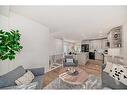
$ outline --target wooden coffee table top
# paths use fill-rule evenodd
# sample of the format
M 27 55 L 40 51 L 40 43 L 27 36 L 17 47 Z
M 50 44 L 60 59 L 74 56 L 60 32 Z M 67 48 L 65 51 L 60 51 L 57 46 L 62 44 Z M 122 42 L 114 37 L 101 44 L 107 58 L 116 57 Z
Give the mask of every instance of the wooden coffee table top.
M 71 84 L 80 85 L 88 79 L 88 74 L 83 70 L 79 68 L 76 68 L 76 70 L 80 73 L 76 75 L 70 75 L 66 72 L 59 75 L 59 79 L 60 78 L 64 81 Z

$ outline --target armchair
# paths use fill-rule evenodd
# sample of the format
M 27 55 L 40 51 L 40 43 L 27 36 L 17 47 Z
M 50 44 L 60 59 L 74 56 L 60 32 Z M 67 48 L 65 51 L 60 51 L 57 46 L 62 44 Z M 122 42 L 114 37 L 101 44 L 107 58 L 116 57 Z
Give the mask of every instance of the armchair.
M 78 65 L 78 60 L 76 60 L 72 57 L 74 56 L 69 55 L 64 57 L 66 58 L 65 59 L 63 65 L 65 67 L 77 67 Z

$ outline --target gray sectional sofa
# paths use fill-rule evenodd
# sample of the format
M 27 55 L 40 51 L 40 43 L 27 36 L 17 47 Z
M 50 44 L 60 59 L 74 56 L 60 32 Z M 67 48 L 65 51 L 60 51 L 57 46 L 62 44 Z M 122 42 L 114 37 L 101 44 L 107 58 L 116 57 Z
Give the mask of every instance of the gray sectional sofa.
M 106 64 L 103 64 L 102 67 L 102 85 L 103 89 L 105 87 L 112 89 L 127 89 L 127 85 L 125 85 L 122 83 L 109 76 L 109 74 L 108 73 L 103 71 L 103 70 L 106 66 Z
M 37 68 L 29 69 L 25 69 L 21 66 L 20 66 L 15 69 L 11 71 L 4 75 L 0 76 L 0 89 L 26 89 L 31 85 L 32 87 L 33 83 L 35 85 L 36 83 L 36 87 L 33 88 L 36 89 L 42 89 L 43 87 L 44 72 L 44 68 Z M 26 70 L 29 70 L 33 73 L 35 77 L 31 84 L 30 85 L 22 86 L 18 86 L 15 84 L 15 80 L 22 76 L 23 75 L 28 71 Z

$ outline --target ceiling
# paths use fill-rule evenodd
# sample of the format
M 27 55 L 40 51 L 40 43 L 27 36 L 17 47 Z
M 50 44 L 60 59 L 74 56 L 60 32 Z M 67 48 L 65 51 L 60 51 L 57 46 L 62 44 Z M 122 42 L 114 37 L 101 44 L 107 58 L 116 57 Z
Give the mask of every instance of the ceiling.
M 52 34 L 54 36 L 58 38 L 62 38 L 73 41 L 80 41 L 84 39 L 88 39 L 95 38 L 105 37 L 108 31 L 112 28 L 116 26 L 124 24 L 127 19 L 127 7 L 125 6 L 11 6 L 11 11 L 30 18 L 48 27 L 49 27 L 50 31 Z

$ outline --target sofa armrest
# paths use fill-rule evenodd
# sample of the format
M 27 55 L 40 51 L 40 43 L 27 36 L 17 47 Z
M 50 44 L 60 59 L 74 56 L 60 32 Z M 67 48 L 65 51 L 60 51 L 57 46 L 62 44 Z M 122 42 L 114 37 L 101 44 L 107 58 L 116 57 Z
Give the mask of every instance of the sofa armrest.
M 78 60 L 74 60 L 75 66 L 78 66 Z
M 43 68 L 34 68 L 30 69 L 26 69 L 29 70 L 36 76 L 44 75 L 45 71 L 45 69 Z
M 106 66 L 106 64 L 102 64 L 102 70 L 104 70 Z

